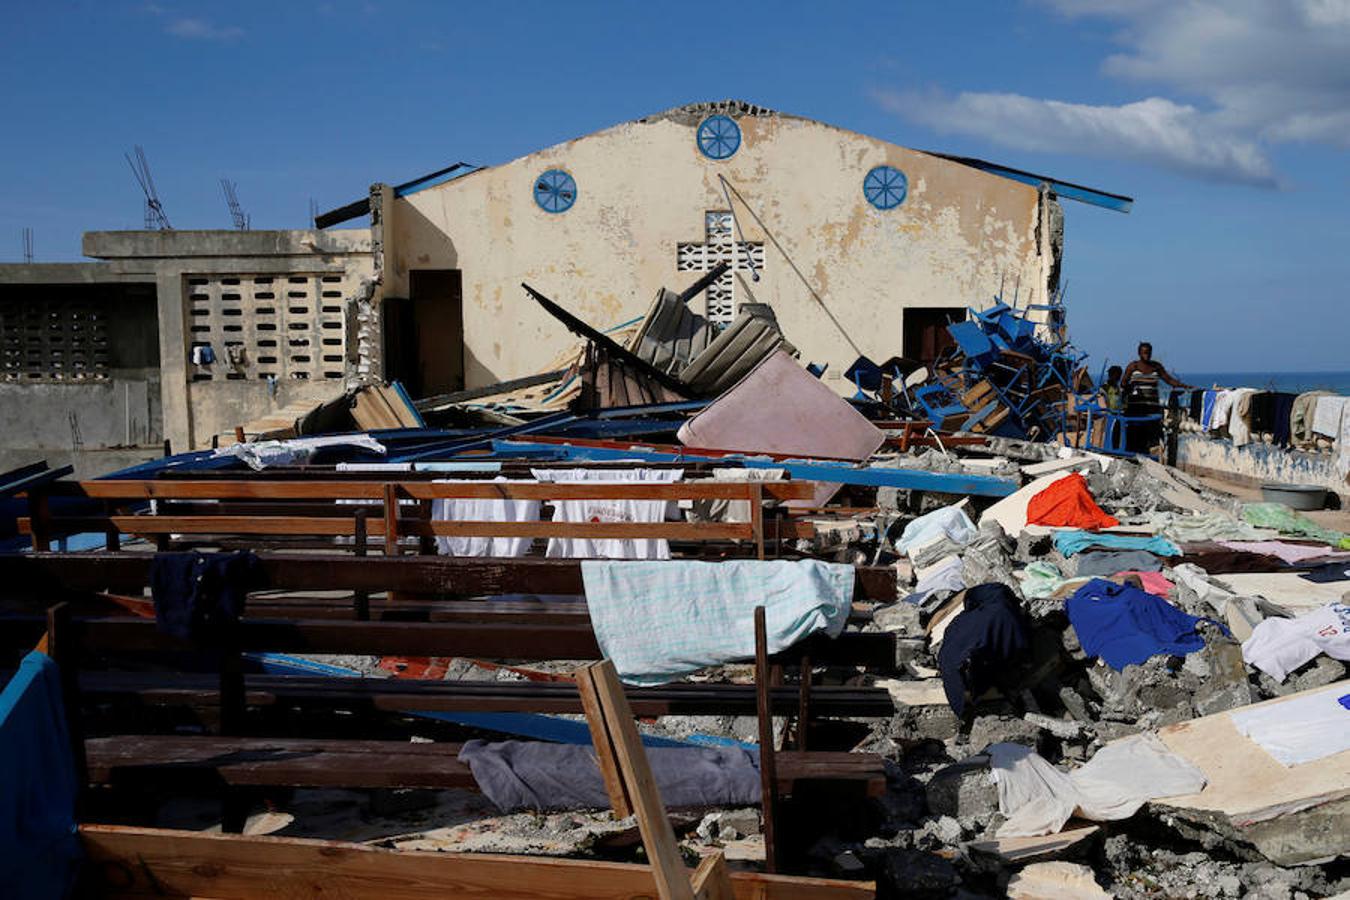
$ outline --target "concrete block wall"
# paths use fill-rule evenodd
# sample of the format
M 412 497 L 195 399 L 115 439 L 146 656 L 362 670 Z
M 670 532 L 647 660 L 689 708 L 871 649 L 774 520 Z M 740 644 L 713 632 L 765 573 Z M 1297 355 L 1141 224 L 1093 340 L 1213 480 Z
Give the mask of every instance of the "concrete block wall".
M 85 235 L 85 254 L 111 260 L 118 266 L 148 267 L 154 271 L 159 299 L 158 324 L 165 434 L 175 451 L 211 446 L 212 437 L 299 402 L 321 402 L 339 395 L 358 368 L 356 345 L 349 332 L 359 298 L 368 297 L 374 265 L 369 228 L 327 231 L 190 232 L 92 232 Z M 210 344 L 215 359 L 209 364 L 194 364 L 192 348 Z

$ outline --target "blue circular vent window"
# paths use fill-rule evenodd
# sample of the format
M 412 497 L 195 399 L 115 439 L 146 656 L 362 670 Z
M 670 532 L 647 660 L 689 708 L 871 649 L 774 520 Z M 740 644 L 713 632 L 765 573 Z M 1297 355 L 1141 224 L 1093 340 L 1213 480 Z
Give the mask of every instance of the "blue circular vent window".
M 697 140 L 699 148 L 704 155 L 715 160 L 727 159 L 736 153 L 741 144 L 742 137 L 740 128 L 730 117 L 723 115 L 716 115 L 706 118 L 699 126 L 697 132 Z
M 577 195 L 577 184 L 571 175 L 561 169 L 552 169 L 544 172 L 535 181 L 533 191 L 535 201 L 540 208 L 549 213 L 562 213 L 571 208 L 575 202 Z
M 863 185 L 864 194 L 869 203 L 879 210 L 888 210 L 896 207 L 903 203 L 907 196 L 907 178 L 903 172 L 891 166 L 884 165 L 873 168 L 866 176 Z

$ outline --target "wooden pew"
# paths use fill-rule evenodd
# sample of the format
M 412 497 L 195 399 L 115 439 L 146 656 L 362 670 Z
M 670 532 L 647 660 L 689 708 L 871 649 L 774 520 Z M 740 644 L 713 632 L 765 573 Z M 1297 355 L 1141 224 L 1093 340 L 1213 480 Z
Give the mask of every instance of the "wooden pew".
M 190 782 L 227 787 L 260 782 L 290 786 L 320 777 L 352 787 L 389 787 L 391 769 L 411 786 L 441 785 L 459 776 L 447 758 L 452 748 L 426 751 L 400 746 L 347 748 L 315 743 L 279 745 L 274 737 L 241 737 L 248 706 L 271 706 L 380 712 L 460 712 L 473 711 L 575 713 L 584 711 L 575 683 L 471 682 L 253 675 L 243 672 L 242 655 L 247 651 L 478 656 L 497 658 L 599 658 L 599 649 L 589 628 L 570 624 L 423 623 L 244 619 L 221 647 L 205 651 L 218 656 L 219 673 L 86 671 L 85 660 L 156 651 L 202 651 L 192 643 L 163 635 L 152 621 L 130 617 L 77 618 L 63 603 L 48 614 L 46 624 L 53 655 L 73 682 L 67 687 L 73 739 L 89 757 L 89 778 L 120 783 L 169 771 Z M 104 704 L 123 697 L 135 704 L 217 707 L 222 731 L 217 744 L 185 745 L 183 738 L 130 735 L 79 741 L 81 696 Z M 751 685 L 693 683 L 632 690 L 632 707 L 642 716 L 717 714 L 791 714 L 799 710 L 798 688 L 780 687 L 764 692 Z M 884 773 L 879 756 L 803 753 L 786 758 L 772 784 L 787 792 L 798 779 L 855 781 L 870 795 L 884 790 Z M 815 689 L 812 709 L 826 716 L 890 716 L 895 708 L 886 690 L 838 686 Z M 362 753 L 384 753 L 389 765 L 380 766 Z M 237 814 L 226 814 L 232 827 L 242 822 Z
M 536 558 L 484 559 L 425 556 L 356 558 L 345 554 L 259 552 L 261 575 L 260 590 L 394 592 L 423 599 L 518 594 L 583 595 L 580 561 Z M 138 594 L 148 585 L 152 554 L 125 552 L 51 553 L 0 556 L 0 583 L 43 591 L 107 591 Z M 854 598 L 860 603 L 888 603 L 896 600 L 896 570 L 886 566 L 871 567 L 859 566 L 855 568 Z
M 803 500 L 813 495 L 811 482 L 721 482 L 710 480 L 669 483 L 551 483 L 307 480 L 235 479 L 112 479 L 80 482 L 74 495 L 105 504 L 105 515 L 57 515 L 46 502 L 34 504 L 29 516 L 18 519 L 20 533 L 31 534 L 35 551 L 48 551 L 51 538 L 83 532 L 104 532 L 114 549 L 119 535 L 134 534 L 165 541 L 172 535 L 316 536 L 382 538 L 386 556 L 399 554 L 401 537 L 418 537 L 424 553 L 433 537 L 527 537 L 709 541 L 748 541 L 761 560 L 765 554 L 764 500 Z M 493 522 L 441 521 L 430 519 L 430 504 L 437 499 L 570 500 L 724 500 L 749 502 L 751 521 L 743 523 Z M 794 522 L 776 527 L 784 539 L 811 535 L 809 523 Z M 152 501 L 167 512 L 129 511 Z M 332 503 L 334 508 L 315 515 L 315 502 Z M 173 504 L 192 503 L 187 513 L 176 515 Z M 371 506 L 337 504 L 341 501 L 363 501 Z M 414 501 L 417 514 L 413 513 L 405 501 Z

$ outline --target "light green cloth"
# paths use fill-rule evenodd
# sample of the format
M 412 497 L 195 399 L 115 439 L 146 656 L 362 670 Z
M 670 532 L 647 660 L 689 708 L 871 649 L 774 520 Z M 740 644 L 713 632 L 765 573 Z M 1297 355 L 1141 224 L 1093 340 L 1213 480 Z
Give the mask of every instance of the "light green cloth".
M 1281 534 L 1298 535 L 1344 548 L 1350 549 L 1350 535 L 1323 527 L 1284 504 L 1274 503 L 1253 503 L 1243 506 L 1243 519 L 1253 525 L 1277 529 Z
M 1053 563 L 1037 561 L 1029 564 L 1018 576 L 1023 595 L 1029 599 L 1039 599 L 1049 597 L 1064 584 L 1067 580 Z
M 1278 531 L 1269 528 L 1261 529 L 1218 511 L 1202 513 L 1190 513 L 1160 512 L 1149 516 L 1147 524 L 1151 530 L 1177 543 L 1228 540 L 1262 540 L 1278 537 Z

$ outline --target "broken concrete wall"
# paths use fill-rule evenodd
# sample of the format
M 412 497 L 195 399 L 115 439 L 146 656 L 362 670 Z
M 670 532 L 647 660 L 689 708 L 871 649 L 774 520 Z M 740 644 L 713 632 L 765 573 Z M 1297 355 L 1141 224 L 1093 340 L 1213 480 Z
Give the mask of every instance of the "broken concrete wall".
M 367 296 L 375 265 L 369 229 L 322 231 L 252 231 L 86 232 L 84 253 L 113 261 L 111 268 L 149 271 L 157 287 L 161 407 L 164 411 L 163 433 L 177 450 L 210 446 L 213 437 L 288 406 L 331 399 L 341 394 L 356 363 L 348 351 L 348 309 Z M 193 348 L 210 345 L 215 362 L 194 364 Z

